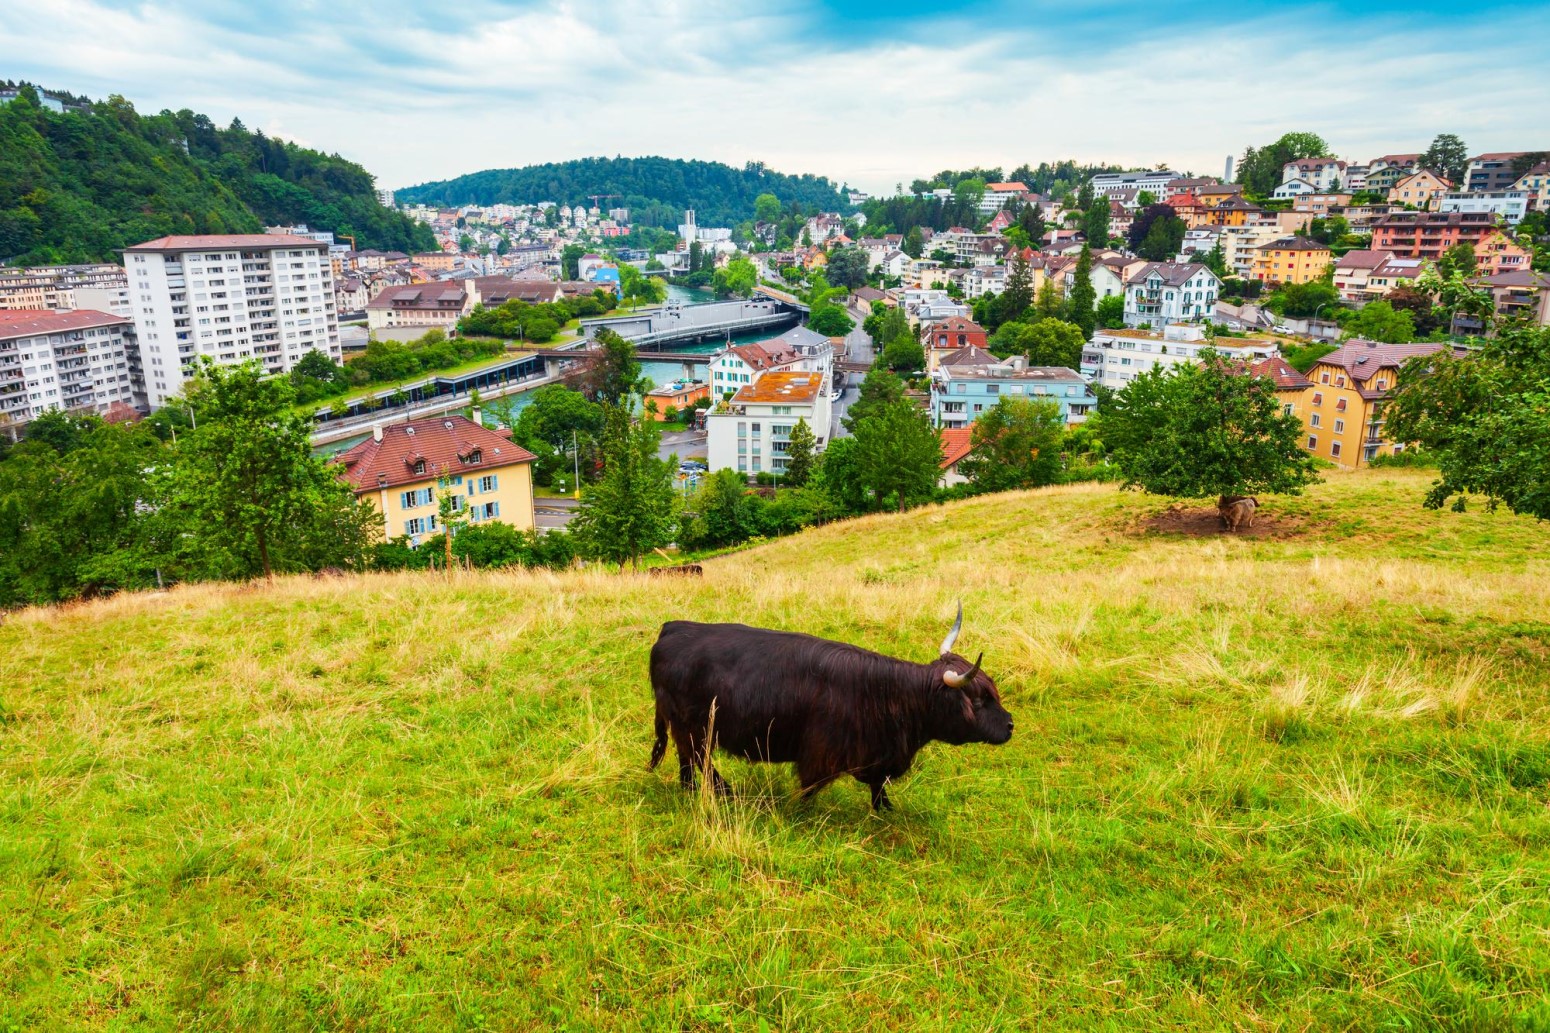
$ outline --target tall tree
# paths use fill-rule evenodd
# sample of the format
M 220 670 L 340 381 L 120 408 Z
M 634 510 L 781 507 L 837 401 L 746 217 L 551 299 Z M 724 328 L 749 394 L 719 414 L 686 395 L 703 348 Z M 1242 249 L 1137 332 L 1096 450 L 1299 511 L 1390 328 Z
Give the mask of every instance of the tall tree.
M 774 194 L 766 192 L 758 195 L 755 199 L 755 217 L 759 222 L 774 223 L 780 219 L 781 213 L 781 205 L 779 200 Z
M 790 433 L 787 449 L 787 464 L 785 474 L 785 482 L 793 487 L 803 487 L 813 472 L 816 443 L 815 436 L 804 418 L 800 418 Z
M 730 260 L 725 267 L 716 269 L 712 278 L 712 286 L 717 296 L 725 298 L 734 297 L 745 298 L 750 297 L 758 283 L 757 270 L 752 260 L 739 254 Z
M 671 463 L 658 457 L 660 430 L 655 420 L 632 420 L 626 404 L 604 406 L 603 440 L 604 472 L 599 482 L 582 490 L 580 504 L 571 528 L 582 554 L 607 562 L 637 565 L 641 554 L 670 543 L 674 534 L 677 498 L 674 489 Z
M 1033 306 L 1034 296 L 1030 263 L 1019 250 L 1013 257 L 1007 278 L 1005 291 L 997 298 L 994 308 L 997 324 L 1012 322 L 1019 319 Z
M 583 382 L 583 391 L 589 400 L 607 405 L 619 405 L 628 396 L 637 392 L 641 378 L 641 367 L 633 344 L 611 329 L 604 327 L 594 336 L 594 346 L 598 352 Z
M 1460 184 L 1465 174 L 1468 164 L 1468 153 L 1465 143 L 1459 136 L 1449 133 L 1437 135 L 1427 150 L 1419 160 L 1420 167 L 1431 171 L 1450 180 L 1455 184 Z
M 1103 438 L 1129 484 L 1151 493 L 1190 498 L 1229 494 L 1296 493 L 1317 479 L 1315 460 L 1301 448 L 1302 423 L 1295 415 L 1285 413 L 1270 378 L 1245 375 L 1217 352 L 1207 351 L 1199 364 L 1177 364 L 1165 370 L 1161 365 L 1142 373 L 1113 398 L 1101 418 Z
M 860 422 L 893 402 L 905 400 L 904 383 L 896 376 L 885 369 L 874 367 L 865 377 L 859 387 L 857 400 L 849 408 L 841 421 L 847 431 L 854 435 Z
M 876 509 L 893 506 L 898 512 L 930 500 L 934 495 L 942 455 L 939 435 L 925 410 L 908 399 L 901 398 L 883 404 L 856 422 L 854 431 L 857 471 Z
M 856 246 L 838 248 L 831 252 L 826 269 L 826 277 L 830 283 L 850 289 L 866 285 L 868 272 L 868 259 L 866 253 Z
M 924 248 L 923 235 L 918 225 L 910 228 L 906 234 L 903 242 L 902 249 L 905 254 L 914 259 L 919 259 L 923 253 Z
M 1488 509 L 1504 502 L 1513 512 L 1550 520 L 1550 375 L 1550 328 L 1510 326 L 1467 357 L 1456 357 L 1445 351 L 1411 360 L 1401 370 L 1394 395 L 1385 406 L 1386 432 L 1396 441 L 1415 442 L 1438 460 L 1440 477 L 1424 497 L 1427 508 L 1440 508 L 1451 500 L 1454 511 L 1464 511 L 1468 494 L 1483 495 Z
M 1261 148 L 1248 147 L 1238 166 L 1238 182 L 1244 185 L 1246 192 L 1261 196 L 1269 196 L 1282 181 L 1284 167 L 1288 162 L 1329 155 L 1328 144 L 1318 135 L 1307 132 L 1291 132 L 1285 134 L 1274 143 Z
M 1054 276 L 1047 276 L 1039 288 L 1036 297 L 1034 310 L 1039 319 L 1063 318 L 1068 308 L 1060 286 Z
M 1084 243 L 1073 272 L 1074 280 L 1070 296 L 1070 320 L 1081 328 L 1084 339 L 1090 340 L 1096 325 L 1096 291 L 1092 282 L 1092 272 L 1093 262 L 1090 245 Z
M 958 465 L 978 491 L 989 492 L 1038 487 L 1055 483 L 1061 474 L 1061 446 L 1065 428 L 1058 403 L 1049 400 L 1003 397 L 975 421 L 971 435 L 972 451 Z
M 1108 247 L 1110 236 L 1110 220 L 1111 214 L 1108 198 L 1097 198 L 1085 213 L 1083 223 L 1085 237 L 1090 246 L 1104 248 Z
M 179 437 L 169 501 L 163 514 L 179 521 L 188 537 L 186 547 L 203 575 L 234 578 L 360 564 L 373 523 L 370 507 L 357 504 L 353 490 L 338 477 L 338 468 L 311 453 L 311 421 L 293 410 L 294 392 L 286 378 L 269 378 L 257 362 L 222 367 L 205 358 L 187 392 L 198 426 Z

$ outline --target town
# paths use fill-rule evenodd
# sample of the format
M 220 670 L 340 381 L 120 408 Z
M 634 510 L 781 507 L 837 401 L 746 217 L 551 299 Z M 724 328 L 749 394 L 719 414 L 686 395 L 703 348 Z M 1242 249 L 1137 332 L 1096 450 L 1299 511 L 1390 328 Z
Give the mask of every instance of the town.
M 1550 146 L 1533 98 L 1546 77 L 1537 5 L 1379 10 L 1376 5 L 1169 12 L 1154 25 L 1097 5 L 770 5 L 756 10 L 510 1 L 426 9 L 40 0 L 0 19 L 11 66 L 0 80 L 0 925 L 0 1029 L 406 1030 L 1550 1029 L 1544 846 L 1550 836 Z

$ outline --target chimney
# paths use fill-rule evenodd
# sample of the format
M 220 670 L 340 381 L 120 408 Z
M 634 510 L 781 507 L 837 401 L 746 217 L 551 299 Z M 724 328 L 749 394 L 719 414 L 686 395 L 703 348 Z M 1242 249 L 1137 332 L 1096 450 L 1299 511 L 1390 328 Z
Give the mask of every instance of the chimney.
M 483 427 L 482 412 L 482 408 L 477 406 L 472 408 L 472 421 L 477 425 Z
M 383 439 L 383 430 L 381 424 L 375 424 L 372 429 L 373 441 L 380 443 Z

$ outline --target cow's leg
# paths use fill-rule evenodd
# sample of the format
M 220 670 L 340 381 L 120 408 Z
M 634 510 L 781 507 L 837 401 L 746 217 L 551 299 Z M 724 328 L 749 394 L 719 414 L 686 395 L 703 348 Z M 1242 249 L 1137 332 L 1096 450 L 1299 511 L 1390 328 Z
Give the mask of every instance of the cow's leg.
M 842 772 L 836 771 L 821 752 L 809 749 L 804 750 L 797 763 L 797 772 L 803 800 L 809 800 L 821 789 L 837 778 Z
M 678 754 L 680 783 L 683 788 L 692 790 L 695 785 L 695 757 L 696 753 L 691 735 L 679 722 L 670 722 L 669 727 Z
M 673 724 L 672 728 L 679 747 L 680 779 L 685 788 L 694 789 L 696 772 L 708 771 L 711 786 L 719 795 L 731 795 L 732 788 L 710 761 L 711 748 L 703 731 L 696 735 L 685 734 L 680 740 L 677 735 L 677 725 Z
M 886 780 L 880 779 L 868 783 L 871 791 L 872 804 L 874 811 L 893 810 L 893 806 L 886 792 Z

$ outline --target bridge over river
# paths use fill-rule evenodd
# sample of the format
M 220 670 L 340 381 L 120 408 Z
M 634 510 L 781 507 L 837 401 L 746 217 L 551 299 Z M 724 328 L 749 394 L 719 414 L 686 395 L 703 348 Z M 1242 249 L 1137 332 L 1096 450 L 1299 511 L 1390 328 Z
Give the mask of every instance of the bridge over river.
M 529 347 L 507 358 L 461 373 L 432 373 L 349 401 L 346 413 L 335 414 L 332 403 L 319 405 L 314 416 L 318 426 L 311 437 L 315 446 L 338 446 L 363 436 L 376 423 L 432 416 L 467 406 L 475 390 L 484 401 L 520 394 L 574 375 L 590 358 L 596 333 L 605 326 L 634 343 L 643 363 L 682 364 L 684 378 L 693 378 L 697 367 L 707 366 L 712 354 L 704 351 L 673 350 L 670 346 L 729 340 L 736 335 L 778 331 L 798 322 L 806 308 L 793 296 L 775 297 L 771 291 L 747 300 L 685 304 L 673 297 L 662 308 L 646 312 L 581 321 L 582 338 L 553 347 Z

